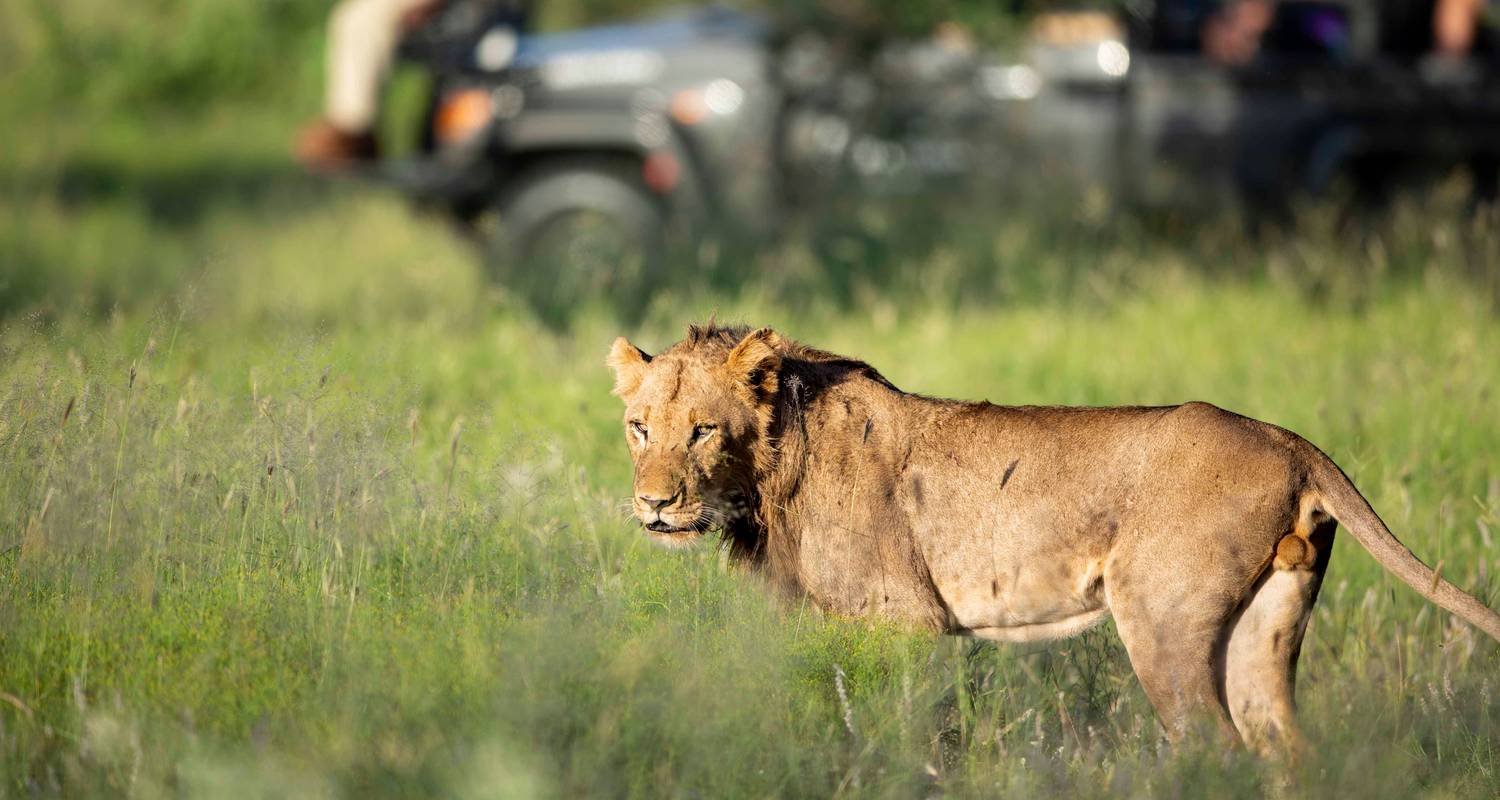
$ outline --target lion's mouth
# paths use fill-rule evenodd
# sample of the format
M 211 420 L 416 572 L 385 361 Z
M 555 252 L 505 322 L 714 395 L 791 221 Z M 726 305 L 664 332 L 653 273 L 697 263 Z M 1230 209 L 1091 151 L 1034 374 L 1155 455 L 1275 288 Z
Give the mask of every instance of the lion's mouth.
M 682 544 L 696 539 L 713 527 L 714 515 L 707 507 L 700 507 L 697 513 L 690 515 L 673 513 L 670 519 L 659 512 L 652 513 L 649 518 L 641 518 L 641 524 L 658 541 L 670 544 Z
M 699 519 L 686 526 L 673 524 L 659 518 L 643 524 L 648 537 L 658 544 L 671 548 L 686 548 L 698 541 L 706 530 Z
M 662 519 L 658 519 L 645 524 L 646 529 L 656 533 L 669 534 L 676 534 L 692 532 L 696 532 L 696 528 L 689 526 L 679 526 L 671 524 Z

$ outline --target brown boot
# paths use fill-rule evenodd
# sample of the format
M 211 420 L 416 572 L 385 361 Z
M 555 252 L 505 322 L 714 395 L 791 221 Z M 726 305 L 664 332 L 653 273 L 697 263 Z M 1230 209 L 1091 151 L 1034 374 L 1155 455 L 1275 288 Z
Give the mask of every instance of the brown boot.
M 341 130 L 326 121 L 319 121 L 304 128 L 298 135 L 293 148 L 294 157 L 305 169 L 318 172 L 336 171 L 360 164 L 374 161 L 378 156 L 377 141 L 371 132 L 351 133 Z

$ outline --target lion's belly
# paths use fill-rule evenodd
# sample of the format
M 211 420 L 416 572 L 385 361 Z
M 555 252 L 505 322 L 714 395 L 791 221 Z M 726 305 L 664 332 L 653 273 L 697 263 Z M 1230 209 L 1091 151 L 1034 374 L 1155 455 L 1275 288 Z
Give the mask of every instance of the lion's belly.
M 1110 488 L 1089 481 L 1087 476 L 1072 475 L 1058 463 L 1040 463 L 1032 459 L 1012 459 L 997 479 L 963 461 L 913 460 L 907 471 L 902 501 L 931 580 L 946 607 L 953 632 L 968 632 L 989 638 L 1023 641 L 1068 636 L 1102 619 L 1108 610 L 1103 584 L 1104 564 L 1122 520 Z
M 934 576 L 934 583 L 950 611 L 955 631 L 1006 641 L 1034 641 L 1070 636 L 1100 621 L 1107 612 L 1100 579 L 1100 563 L 1072 560 L 1062 563 L 1047 563 L 1030 565 L 1002 564 L 992 567 L 981 563 L 953 574 Z
M 1032 640 L 1064 637 L 1100 620 L 1107 611 L 1103 583 L 1103 552 L 1089 541 L 1060 534 L 1043 514 L 1024 518 L 986 519 L 975 530 L 926 531 L 923 553 L 933 583 L 948 610 L 953 630 L 1003 640 Z

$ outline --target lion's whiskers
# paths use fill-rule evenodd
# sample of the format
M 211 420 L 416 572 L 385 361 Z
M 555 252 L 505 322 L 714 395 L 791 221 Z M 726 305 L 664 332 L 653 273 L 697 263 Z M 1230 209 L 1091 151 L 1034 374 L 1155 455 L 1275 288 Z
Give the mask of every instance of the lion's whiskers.
M 634 517 L 634 513 L 633 500 L 626 498 L 615 505 L 612 510 L 620 516 L 628 519 Z
M 689 527 L 694 530 L 700 532 L 705 532 L 713 529 L 719 525 L 721 517 L 716 508 L 706 503 L 700 505 L 697 517 Z

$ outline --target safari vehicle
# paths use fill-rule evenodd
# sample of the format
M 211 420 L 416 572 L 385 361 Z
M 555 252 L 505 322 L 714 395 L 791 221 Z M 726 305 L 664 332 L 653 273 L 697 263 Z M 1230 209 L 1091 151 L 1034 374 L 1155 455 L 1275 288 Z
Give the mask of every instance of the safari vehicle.
M 546 305 L 564 304 L 602 289 L 639 289 L 674 233 L 712 218 L 749 232 L 765 231 L 773 217 L 777 175 L 774 152 L 780 107 L 766 25 L 756 17 L 717 8 L 695 8 L 626 23 L 556 33 L 518 34 L 514 17 L 483 3 L 455 3 L 406 42 L 402 53 L 433 72 L 432 96 L 422 124 L 422 147 L 414 158 L 382 166 L 382 177 L 415 197 L 465 222 L 479 237 L 504 280 Z
M 1362 201 L 1380 202 L 1397 186 L 1465 166 L 1472 172 L 1477 194 L 1491 193 L 1500 151 L 1500 88 L 1494 63 L 1480 56 L 1449 63 L 1425 54 L 1390 49 L 1374 4 L 1283 1 L 1265 35 L 1259 56 L 1239 68 L 1219 69 L 1199 57 L 1174 51 L 1158 30 L 1140 32 L 1145 54 L 1132 80 L 1128 103 L 1126 164 L 1138 193 L 1147 198 L 1167 200 L 1207 180 L 1235 193 L 1257 209 L 1283 215 L 1289 197 L 1323 194 L 1342 185 Z
M 1238 201 L 1262 210 L 1283 211 L 1292 198 L 1349 183 L 1366 196 L 1379 196 L 1399 177 L 1466 163 L 1492 192 L 1500 141 L 1500 82 L 1487 61 L 1444 72 L 1385 51 L 1369 4 L 1282 0 L 1253 60 L 1229 67 L 1206 58 L 1195 38 L 1201 20 L 1175 18 L 1172 7 L 1210 8 L 1211 4 L 1158 1 L 1136 15 L 1054 11 L 1037 16 L 1019 58 L 1003 61 L 920 42 L 890 42 L 853 56 L 813 30 L 779 28 L 762 17 L 717 7 L 688 8 L 619 24 L 546 34 L 520 33 L 515 14 L 484 0 L 453 3 L 405 44 L 405 54 L 434 73 L 417 157 L 382 167 L 382 177 L 466 224 L 484 245 L 506 282 L 553 306 L 602 290 L 641 289 L 668 244 L 764 238 L 789 219 L 820 217 L 833 204 L 893 192 L 988 183 L 1010 196 L 1083 184 L 1146 206 L 1197 209 Z
M 1161 2 L 1129 6 L 1146 10 L 1113 18 L 1093 12 L 1055 12 L 1038 18 L 1024 58 L 991 71 L 1007 107 L 1003 112 L 1018 151 L 1034 150 L 1030 163 L 1057 167 L 1049 174 L 1105 189 L 1140 206 L 1174 209 L 1202 209 L 1236 204 L 1274 216 L 1284 216 L 1297 197 L 1324 195 L 1343 186 L 1358 200 L 1379 202 L 1396 186 L 1466 167 L 1473 173 L 1477 197 L 1494 194 L 1500 155 L 1500 70 L 1483 56 L 1446 64 L 1421 52 L 1394 48 L 1377 4 L 1281 0 L 1253 58 L 1232 66 L 1214 62 L 1203 53 L 1198 38 L 1207 4 Z
M 765 240 L 789 220 L 856 196 L 907 191 L 923 183 L 951 184 L 972 173 L 972 147 L 994 101 L 974 89 L 975 62 L 928 43 L 891 43 L 870 54 L 842 48 L 825 32 L 776 26 L 765 18 L 719 7 L 693 7 L 614 25 L 543 34 L 521 34 L 514 14 L 477 0 L 452 4 L 404 44 L 404 55 L 433 73 L 432 97 L 423 118 L 421 151 L 406 161 L 382 165 L 380 176 L 418 199 L 462 221 L 476 233 L 504 281 L 546 306 L 562 305 L 605 288 L 628 294 L 650 284 L 648 273 L 668 246 Z

